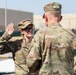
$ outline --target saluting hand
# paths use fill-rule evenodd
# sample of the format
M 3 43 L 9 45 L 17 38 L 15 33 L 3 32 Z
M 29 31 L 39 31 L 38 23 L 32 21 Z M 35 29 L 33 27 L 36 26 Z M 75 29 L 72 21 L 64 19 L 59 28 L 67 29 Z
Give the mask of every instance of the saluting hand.
M 14 31 L 14 24 L 13 23 L 9 23 L 11 24 L 7 24 L 9 25 L 7 26 L 5 31 L 10 35 L 12 35 Z

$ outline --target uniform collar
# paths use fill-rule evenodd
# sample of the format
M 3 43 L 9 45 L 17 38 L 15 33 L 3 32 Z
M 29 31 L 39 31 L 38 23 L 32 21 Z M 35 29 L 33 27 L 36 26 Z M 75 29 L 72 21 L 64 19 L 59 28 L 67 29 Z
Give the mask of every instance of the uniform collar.
M 32 47 L 32 42 L 30 42 L 26 43 L 26 41 L 23 37 L 22 47 L 24 48 L 28 48 L 28 49 Z
M 52 23 L 47 27 L 62 27 L 60 23 Z

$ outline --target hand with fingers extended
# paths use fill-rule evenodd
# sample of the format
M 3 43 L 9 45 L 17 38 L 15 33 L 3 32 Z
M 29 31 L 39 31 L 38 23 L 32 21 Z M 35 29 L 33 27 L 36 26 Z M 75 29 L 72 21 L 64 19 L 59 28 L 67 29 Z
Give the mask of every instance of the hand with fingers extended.
M 14 31 L 14 24 L 13 23 L 9 23 L 11 24 L 7 24 L 9 25 L 7 26 L 5 31 L 10 35 L 12 35 Z

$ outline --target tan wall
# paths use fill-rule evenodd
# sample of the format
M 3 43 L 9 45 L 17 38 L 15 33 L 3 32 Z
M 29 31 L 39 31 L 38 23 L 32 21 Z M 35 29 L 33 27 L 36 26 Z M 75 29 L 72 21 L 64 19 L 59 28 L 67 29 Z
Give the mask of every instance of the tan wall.
M 65 28 L 72 29 L 76 29 L 76 14 L 62 14 L 63 17 L 60 23 L 61 23 L 61 25 Z M 44 25 L 44 21 L 41 15 L 35 15 L 34 18 L 34 23 L 36 28 L 39 29 L 37 28 L 42 28 L 42 26 L 40 24 Z

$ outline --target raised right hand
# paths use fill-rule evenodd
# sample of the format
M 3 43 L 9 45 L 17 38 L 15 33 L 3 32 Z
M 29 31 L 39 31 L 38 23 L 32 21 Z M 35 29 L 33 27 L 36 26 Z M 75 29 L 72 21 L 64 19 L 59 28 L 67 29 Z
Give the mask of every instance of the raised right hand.
M 9 23 L 11 24 L 7 24 L 9 25 L 7 26 L 5 31 L 10 35 L 12 35 L 14 31 L 14 24 L 13 23 Z

